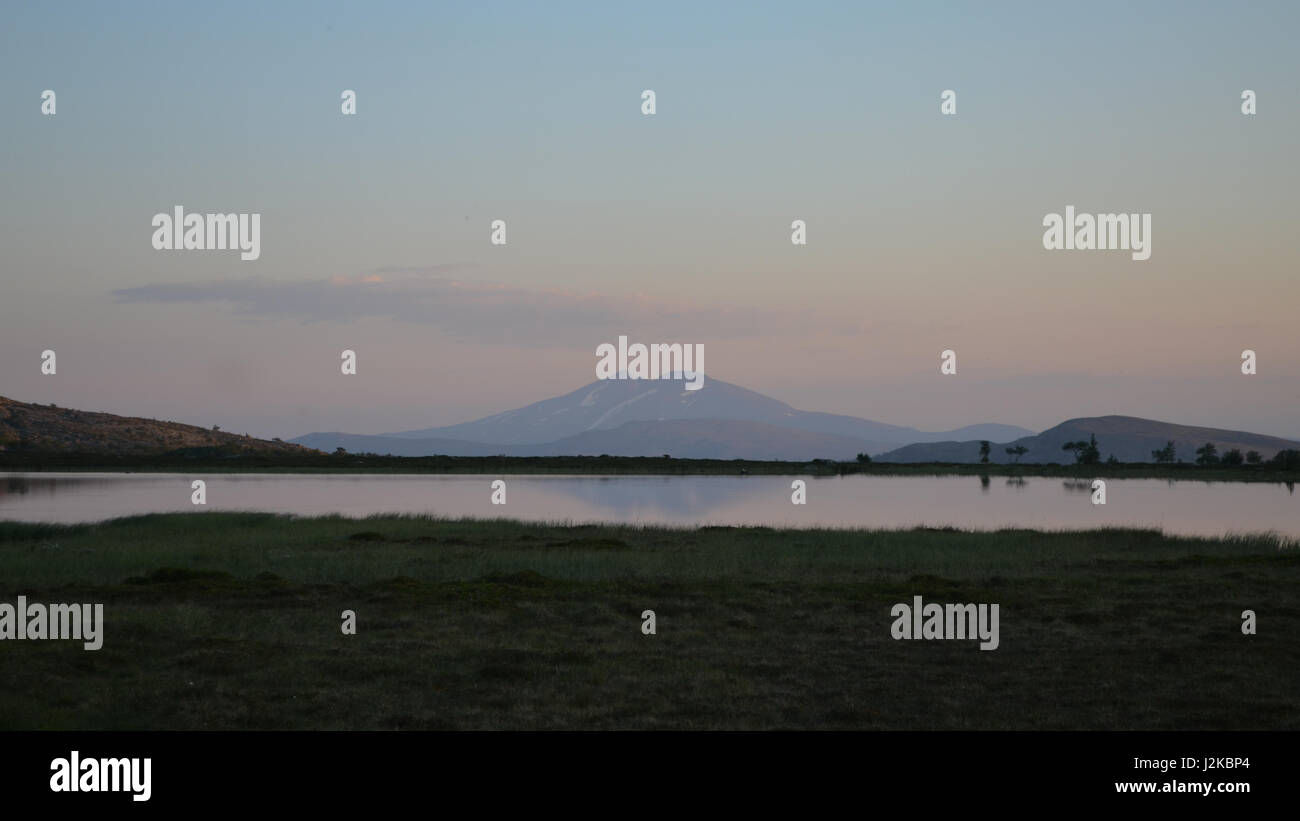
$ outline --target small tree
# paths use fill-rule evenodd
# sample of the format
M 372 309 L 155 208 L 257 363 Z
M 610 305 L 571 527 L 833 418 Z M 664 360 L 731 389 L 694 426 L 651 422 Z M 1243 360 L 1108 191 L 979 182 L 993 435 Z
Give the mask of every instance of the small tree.
M 1004 448 L 1007 454 L 1013 457 L 1013 461 L 1017 463 L 1024 454 L 1028 452 L 1028 448 L 1023 445 L 1016 445 L 1018 446 Z
M 987 440 L 982 440 L 980 443 L 980 447 L 979 451 L 981 463 L 989 463 L 989 456 L 991 448 L 991 443 Z
M 339 445 L 333 453 L 337 456 L 346 455 L 347 452 L 345 448 Z
M 1197 456 L 1196 463 L 1199 465 L 1211 465 L 1218 464 L 1220 460 L 1217 454 L 1217 447 L 1212 443 L 1208 442 L 1196 451 Z
M 871 457 L 866 453 L 857 453 L 856 460 L 858 463 L 867 464 L 871 462 Z
M 1175 443 L 1173 440 L 1168 440 L 1164 448 L 1151 451 L 1153 459 L 1156 463 L 1172 463 L 1176 460 Z
M 1269 462 L 1270 466 L 1280 469 L 1287 470 L 1293 470 L 1300 469 L 1300 450 L 1291 449 L 1287 449 L 1278 452 Z
M 1262 461 L 1262 456 L 1257 450 L 1249 450 L 1245 456 L 1245 461 L 1249 464 L 1253 465 L 1258 464 Z
M 1098 464 L 1101 460 L 1095 434 L 1091 434 L 1089 442 L 1078 441 L 1065 443 L 1061 449 L 1074 452 L 1077 464 L 1086 465 Z
M 1221 459 L 1221 464 L 1229 466 L 1238 466 L 1242 465 L 1244 461 L 1244 457 L 1239 449 L 1234 448 L 1225 452 Z

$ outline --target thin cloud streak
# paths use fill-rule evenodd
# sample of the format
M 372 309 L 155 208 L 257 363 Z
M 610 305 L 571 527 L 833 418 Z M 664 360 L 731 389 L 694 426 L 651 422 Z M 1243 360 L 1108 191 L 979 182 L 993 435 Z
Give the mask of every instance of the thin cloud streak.
M 863 322 L 855 318 L 835 318 L 816 310 L 773 310 L 749 306 L 706 306 L 644 294 L 622 295 L 543 288 L 526 288 L 500 283 L 469 282 L 442 275 L 443 269 L 381 269 L 359 276 L 287 281 L 258 277 L 191 283 L 159 283 L 114 290 L 111 294 L 120 303 L 190 304 L 225 303 L 236 316 L 341 323 L 367 318 L 380 318 L 431 326 L 462 340 L 492 344 L 500 342 L 506 328 L 513 343 L 548 346 L 588 345 L 596 338 L 624 334 L 674 341 L 861 333 Z

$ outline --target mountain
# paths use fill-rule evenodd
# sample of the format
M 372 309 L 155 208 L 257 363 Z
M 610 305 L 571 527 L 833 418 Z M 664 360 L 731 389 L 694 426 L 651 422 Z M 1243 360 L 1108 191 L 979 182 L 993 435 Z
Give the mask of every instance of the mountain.
M 1169 440 L 1174 440 L 1176 458 L 1189 463 L 1196 460 L 1195 450 L 1208 442 L 1213 443 L 1220 454 L 1233 448 L 1246 452 L 1256 450 L 1267 460 L 1280 450 L 1300 448 L 1300 443 L 1282 438 L 1239 431 L 1182 425 L 1134 417 L 1113 415 L 1109 416 L 1071 419 L 1041 433 L 992 445 L 990 462 L 1003 463 L 1013 461 L 1004 448 L 1021 445 L 1029 449 L 1019 460 L 1026 463 L 1073 462 L 1073 455 L 1061 449 L 1066 442 L 1086 440 L 1095 434 L 1103 461 L 1113 455 L 1121 462 L 1152 462 L 1152 450 L 1162 449 Z M 882 454 L 877 459 L 887 462 L 979 462 L 979 440 L 914 443 Z
M 52 405 L 35 405 L 0 397 L 0 451 L 48 453 L 84 453 L 126 455 L 154 455 L 187 448 L 216 448 L 227 453 L 304 453 L 307 449 L 297 444 L 265 440 L 177 423 L 102 413 L 58 408 Z
M 778 400 L 710 377 L 698 391 L 687 391 L 679 380 L 606 380 L 594 382 L 567 394 L 471 422 L 367 437 L 353 434 L 313 433 L 291 440 L 328 451 L 340 446 L 349 450 L 404 455 L 471 455 L 519 452 L 505 446 L 547 445 L 547 455 L 573 451 L 554 451 L 554 447 L 599 447 L 610 455 L 646 450 L 682 457 L 706 458 L 702 454 L 724 451 L 794 453 L 816 444 L 803 458 L 838 458 L 833 454 L 879 453 L 897 445 L 965 437 L 1012 438 L 1032 433 L 1022 428 L 996 424 L 976 425 L 952 431 L 934 433 L 843 415 L 803 411 Z M 718 426 L 723 420 L 747 424 L 725 432 Z M 646 423 L 691 422 L 696 424 L 626 426 L 631 422 Z M 620 431 L 616 436 L 593 436 L 599 431 Z M 634 437 L 651 437 L 643 442 Z
M 783 402 L 710 377 L 698 391 L 685 390 L 681 381 L 657 380 L 598 380 L 567 394 L 470 422 L 449 426 L 387 434 L 402 438 L 444 438 L 506 444 L 542 444 L 593 430 L 616 428 L 629 421 L 659 421 L 671 419 L 733 419 L 851 436 L 886 443 L 912 441 L 909 429 L 830 414 L 806 414 Z

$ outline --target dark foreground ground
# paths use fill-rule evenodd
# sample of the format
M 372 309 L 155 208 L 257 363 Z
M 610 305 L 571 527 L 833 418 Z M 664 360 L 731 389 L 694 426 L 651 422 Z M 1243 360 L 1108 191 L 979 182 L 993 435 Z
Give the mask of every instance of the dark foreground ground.
M 0 602 L 104 602 L 104 647 L 91 653 L 75 641 L 0 641 L 0 728 L 98 729 L 249 728 L 939 728 L 1300 729 L 1300 550 L 1267 537 L 1215 540 L 1166 537 L 1154 532 L 784 531 L 760 528 L 650 529 L 552 526 L 397 517 L 296 519 L 257 514 L 200 513 L 136 517 L 93 526 L 62 527 L 0 523 Z M 999 603 L 1000 648 L 982 652 L 975 641 L 895 641 L 890 608 L 916 595 L 933 602 Z M 340 613 L 349 608 L 357 613 L 357 635 L 342 635 Z M 1242 635 L 1241 613 L 1256 611 L 1258 635 Z M 641 613 L 656 611 L 657 635 L 642 635 Z

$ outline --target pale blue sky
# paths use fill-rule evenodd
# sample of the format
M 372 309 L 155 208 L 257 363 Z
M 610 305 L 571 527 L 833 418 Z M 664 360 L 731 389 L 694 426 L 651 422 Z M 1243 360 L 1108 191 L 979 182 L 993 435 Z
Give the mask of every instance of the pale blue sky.
M 0 29 L 0 261 L 0 396 L 291 436 L 320 428 L 372 432 L 454 423 L 568 391 L 594 378 L 594 347 L 616 337 L 706 343 L 711 373 L 802 407 L 936 429 L 990 420 L 1042 429 L 1070 416 L 1122 413 L 1300 437 L 1300 353 L 1295 235 L 1300 9 L 1296 3 L 1009 3 L 307 4 L 6 4 Z M 1041 250 L 1041 217 L 1073 203 L 1082 210 L 1152 212 L 1155 252 L 1144 264 L 1120 254 L 1052 254 Z M 178 204 L 193 210 L 262 213 L 262 257 L 153 251 L 149 218 Z M 337 373 L 339 350 L 358 349 L 362 372 L 350 382 Z M 1236 366 L 1243 347 L 1260 352 L 1260 374 L 1242 378 Z M 940 381 L 938 351 L 958 350 L 959 377 Z M 509 245 L 488 245 L 488 222 L 507 219 Z M 60 374 L 40 376 L 39 351 L 58 350 Z M 958 116 L 939 116 L 939 91 L 958 91 Z M 808 221 L 809 246 L 790 246 L 789 222 Z M 1243 87 L 1260 94 L 1256 118 L 1238 113 Z M 339 114 L 341 89 L 358 92 L 358 116 Z M 58 115 L 40 116 L 40 91 L 58 92 Z M 641 89 L 657 91 L 658 114 L 640 115 Z

